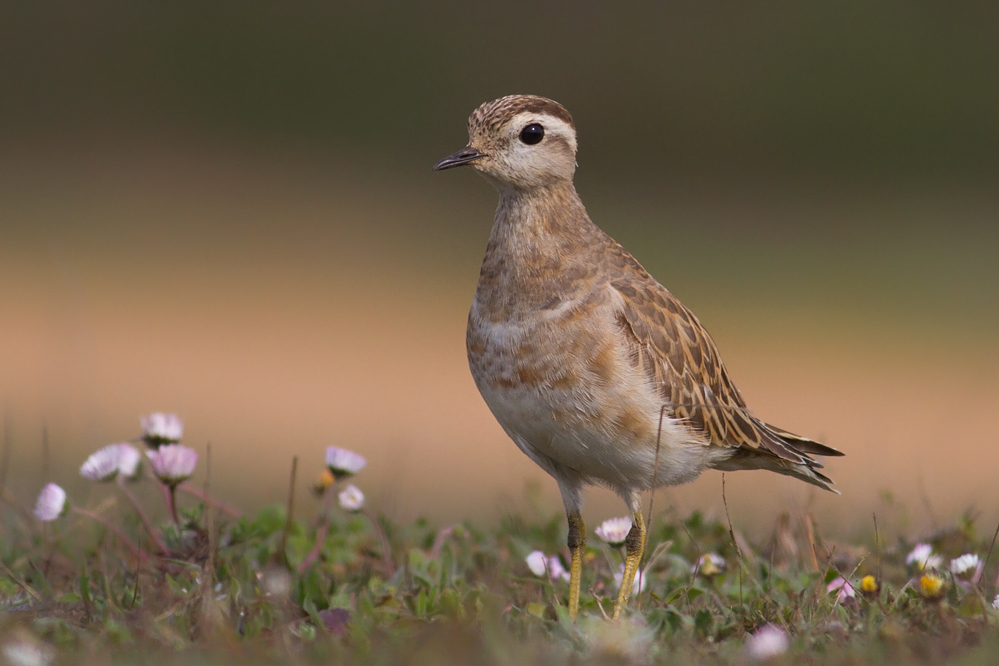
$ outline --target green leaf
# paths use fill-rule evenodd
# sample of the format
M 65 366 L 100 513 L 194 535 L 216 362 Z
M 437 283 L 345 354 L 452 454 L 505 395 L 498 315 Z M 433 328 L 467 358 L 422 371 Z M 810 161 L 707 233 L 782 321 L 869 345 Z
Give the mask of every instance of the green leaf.
M 306 598 L 303 602 L 302 607 L 308 615 L 314 626 L 315 626 L 317 631 L 325 633 L 325 624 L 319 615 L 317 607 L 311 598 Z
M 283 505 L 276 504 L 267 506 L 260 510 L 254 522 L 256 528 L 262 536 L 269 536 L 283 530 L 286 516 L 285 509 Z
M 350 593 L 346 590 L 342 589 L 329 599 L 328 608 L 340 608 L 350 610 L 351 608 L 351 602 Z
M 680 587 L 676 587 L 673 591 L 669 593 L 663 603 L 663 605 L 668 606 L 672 604 L 677 601 L 684 592 L 686 588 Z
M 297 637 L 307 641 L 312 641 L 316 638 L 317 628 L 310 623 L 304 622 L 290 624 L 289 628 L 290 632 Z
M 439 596 L 439 605 L 444 613 L 453 618 L 460 619 L 465 616 L 465 610 L 460 596 L 458 592 L 452 588 L 442 590 Z
M 421 589 L 416 599 L 414 613 L 419 618 L 425 618 L 427 614 L 428 600 L 425 588 Z
M 107 637 L 114 642 L 119 644 L 130 643 L 134 640 L 131 632 L 127 626 L 110 618 L 104 622 Z
M 80 594 L 84 603 L 89 606 L 92 602 L 90 586 L 90 578 L 87 572 L 86 564 L 84 564 L 79 579 L 79 584 Z
M 546 607 L 544 604 L 538 603 L 529 603 L 526 608 L 527 612 L 535 617 L 542 618 L 544 614 Z
M 694 624 L 696 633 L 701 636 L 705 637 L 709 635 L 714 622 L 714 616 L 711 610 L 707 608 L 701 608 L 694 614 Z

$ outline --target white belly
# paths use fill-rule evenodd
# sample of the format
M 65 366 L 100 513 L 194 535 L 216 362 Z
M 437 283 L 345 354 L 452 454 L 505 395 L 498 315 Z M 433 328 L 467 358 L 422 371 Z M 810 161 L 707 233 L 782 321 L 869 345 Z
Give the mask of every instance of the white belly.
M 614 331 L 590 327 L 583 329 L 555 320 L 528 327 L 476 320 L 474 306 L 469 325 L 469 363 L 478 388 L 499 423 L 524 452 L 557 479 L 607 486 L 621 494 L 654 486 L 675 485 L 691 481 L 714 460 L 730 455 L 728 451 L 705 445 L 691 431 L 667 416 L 660 421 L 661 401 L 641 369 L 630 364 L 625 349 L 614 344 Z

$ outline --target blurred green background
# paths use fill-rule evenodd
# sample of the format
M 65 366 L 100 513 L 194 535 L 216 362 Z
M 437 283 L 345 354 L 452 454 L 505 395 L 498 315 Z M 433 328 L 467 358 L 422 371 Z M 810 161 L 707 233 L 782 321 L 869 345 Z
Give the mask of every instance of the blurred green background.
M 0 34 L 5 134 L 16 137 L 31 131 L 69 134 L 177 131 L 250 145 L 292 145 L 322 154 L 366 156 L 380 165 L 438 153 L 445 138 L 461 139 L 454 119 L 482 101 L 513 91 L 534 91 L 563 101 L 582 126 L 586 173 L 654 184 L 669 176 L 746 179 L 771 177 L 912 183 L 924 178 L 982 182 L 995 176 L 999 158 L 999 46 L 995 37 L 999 9 L 992 3 L 971 3 L 956 7 L 927 2 L 646 3 L 615 9 L 604 3 L 509 3 L 491 8 L 478 3 L 440 2 L 404 3 L 239 2 L 4 4 Z
M 86 493 L 72 475 L 89 450 L 136 434 L 139 413 L 176 410 L 188 421 L 188 445 L 214 444 L 216 485 L 248 506 L 279 500 L 292 453 L 317 472 L 324 445 L 356 447 L 373 460 L 364 480 L 373 502 L 397 518 L 425 512 L 446 519 L 495 510 L 507 497 L 520 498 L 525 480 L 541 482 L 543 500 L 558 508 L 554 486 L 508 443 L 475 392 L 464 364 L 464 320 L 495 203 L 489 187 L 469 173 L 433 174 L 431 164 L 465 144 L 464 119 L 481 102 L 515 92 L 552 96 L 572 111 L 580 136 L 578 188 L 593 217 L 695 311 L 715 336 L 736 380 L 760 416 L 847 451 L 830 469 L 846 496 L 813 498 L 815 510 L 845 528 L 868 517 L 890 488 L 913 516 L 893 507 L 902 530 L 972 506 L 996 507 L 991 470 L 999 460 L 991 414 L 999 413 L 999 189 L 999 5 L 880 2 L 820 3 L 502 3 L 56 2 L 0 5 L 0 308 L 0 388 L 12 442 L 8 482 L 27 502 L 47 477 Z M 760 473 L 728 476 L 736 518 L 764 525 L 810 491 Z M 669 495 L 680 506 L 719 506 L 717 473 Z M 596 492 L 594 513 L 621 513 L 615 500 Z M 42 425 L 49 433 L 50 453 L 40 452 Z M 780 500 L 760 512 L 760 496 Z

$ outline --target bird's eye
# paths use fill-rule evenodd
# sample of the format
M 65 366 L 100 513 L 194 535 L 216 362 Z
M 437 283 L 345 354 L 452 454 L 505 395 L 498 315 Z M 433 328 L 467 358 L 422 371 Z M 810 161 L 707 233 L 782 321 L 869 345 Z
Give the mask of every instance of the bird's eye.
M 523 143 L 530 145 L 534 145 L 540 143 L 544 137 L 544 129 L 541 124 L 533 123 L 523 128 L 520 134 L 520 138 Z

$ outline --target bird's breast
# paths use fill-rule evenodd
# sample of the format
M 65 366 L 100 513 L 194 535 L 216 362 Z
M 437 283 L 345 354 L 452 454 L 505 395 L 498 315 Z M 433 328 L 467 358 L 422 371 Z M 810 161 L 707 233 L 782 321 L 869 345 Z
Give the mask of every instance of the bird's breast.
M 480 392 L 503 427 L 543 446 L 551 439 L 615 439 L 625 446 L 629 442 L 647 442 L 654 439 L 658 401 L 640 370 L 631 364 L 600 298 L 585 297 L 574 301 L 568 300 L 553 308 L 537 311 L 531 316 L 495 321 L 474 302 L 469 316 L 466 341 L 470 369 Z

